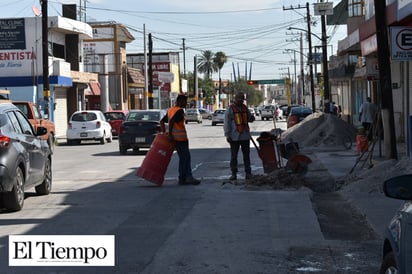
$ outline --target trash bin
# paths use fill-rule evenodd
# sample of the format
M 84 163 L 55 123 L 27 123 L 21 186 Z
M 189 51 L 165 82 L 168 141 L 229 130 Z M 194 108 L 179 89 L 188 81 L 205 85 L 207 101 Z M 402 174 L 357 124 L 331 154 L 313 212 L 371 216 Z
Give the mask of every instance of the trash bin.
M 277 162 L 275 150 L 274 139 L 272 135 L 268 132 L 264 132 L 256 139 L 259 143 L 259 155 L 262 161 L 263 167 L 263 169 L 265 173 L 269 173 L 273 171 L 278 168 L 278 164 Z

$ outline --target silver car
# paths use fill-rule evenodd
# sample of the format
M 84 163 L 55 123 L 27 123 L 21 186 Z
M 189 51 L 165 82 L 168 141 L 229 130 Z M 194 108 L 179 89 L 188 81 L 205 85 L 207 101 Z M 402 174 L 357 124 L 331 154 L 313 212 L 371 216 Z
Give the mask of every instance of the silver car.
M 106 142 L 112 142 L 112 129 L 110 124 L 106 120 L 105 116 L 101 111 L 95 110 L 86 110 L 82 111 L 77 111 L 72 114 L 69 120 L 67 131 L 66 133 L 67 137 L 67 145 L 80 144 L 84 140 L 92 140 L 99 141 L 102 145 Z
M 212 115 L 212 126 L 216 126 L 219 122 L 220 123 L 224 124 L 225 109 L 217 109 Z
M 34 186 L 37 194 L 42 195 L 50 194 L 52 182 L 52 170 L 51 166 L 52 160 L 52 153 L 46 140 L 42 140 L 41 136 L 47 134 L 47 128 L 38 126 L 36 133 L 25 115 L 15 106 L 9 103 L 2 103 L 0 106 L 0 206 L 12 211 L 17 211 L 23 209 L 24 200 L 25 196 L 24 192 Z
M 199 110 L 199 109 L 194 108 L 190 108 L 185 110 L 185 123 L 192 122 L 202 123 L 203 119 L 201 114 Z

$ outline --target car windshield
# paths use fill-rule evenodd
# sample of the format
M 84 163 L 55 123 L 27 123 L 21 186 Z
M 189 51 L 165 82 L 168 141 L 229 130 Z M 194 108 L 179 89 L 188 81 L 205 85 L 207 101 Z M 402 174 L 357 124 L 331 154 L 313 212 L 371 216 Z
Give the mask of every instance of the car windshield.
M 91 112 L 80 112 L 82 113 L 77 113 L 73 115 L 72 120 L 73 121 L 84 122 L 97 120 L 97 115 L 95 113 Z
M 311 114 L 312 112 L 313 111 L 309 108 L 305 108 L 295 107 L 296 108 L 292 108 L 291 111 L 292 114 Z
M 194 109 L 189 109 L 187 110 L 186 111 L 186 112 L 191 114 L 195 114 L 198 112 Z
M 105 113 L 105 116 L 107 120 L 123 120 L 124 118 L 124 114 L 120 112 L 115 112 L 111 113 Z
M 217 110 L 216 109 L 215 114 L 224 114 L 225 112 L 225 110 Z
M 143 112 L 130 112 L 127 118 L 128 121 L 146 120 L 151 121 L 159 121 L 160 119 L 160 113 L 158 112 L 145 112 L 141 111 Z

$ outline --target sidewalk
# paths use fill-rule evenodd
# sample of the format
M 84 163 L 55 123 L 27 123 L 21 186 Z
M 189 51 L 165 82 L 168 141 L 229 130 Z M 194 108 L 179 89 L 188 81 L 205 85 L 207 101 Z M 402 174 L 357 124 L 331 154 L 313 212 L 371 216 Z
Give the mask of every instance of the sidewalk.
M 355 164 L 359 157 L 359 154 L 354 146 L 349 150 L 336 149 L 312 151 L 312 156 L 316 162 L 320 163 L 328 172 L 336 182 L 344 182 L 343 186 L 338 192 L 355 206 L 356 206 L 359 210 L 366 218 L 377 234 L 382 236 L 384 231 L 397 210 L 404 201 L 389 198 L 384 195 L 382 191 L 382 186 L 384 179 L 374 178 L 367 174 L 374 173 L 373 169 L 376 168 L 376 173 L 381 172 L 379 165 L 384 164 L 389 165 L 393 162 L 384 162 L 393 160 L 386 160 L 382 148 L 382 154 L 379 149 L 378 142 L 375 147 L 372 159 L 373 166 L 371 169 L 369 161 L 365 163 L 360 161 L 355 168 Z M 406 151 L 401 146 L 398 153 L 399 159 L 405 158 L 405 153 L 399 151 Z

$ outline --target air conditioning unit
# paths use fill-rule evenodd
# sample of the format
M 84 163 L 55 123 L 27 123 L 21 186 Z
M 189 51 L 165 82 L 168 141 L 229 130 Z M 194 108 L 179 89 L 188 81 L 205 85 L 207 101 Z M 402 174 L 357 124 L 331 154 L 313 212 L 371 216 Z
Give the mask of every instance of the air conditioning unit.
M 71 77 L 71 64 L 62 60 L 54 60 L 53 63 L 53 75 L 56 76 L 60 76 Z

